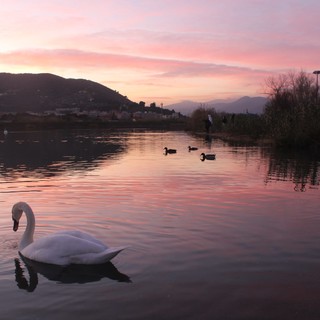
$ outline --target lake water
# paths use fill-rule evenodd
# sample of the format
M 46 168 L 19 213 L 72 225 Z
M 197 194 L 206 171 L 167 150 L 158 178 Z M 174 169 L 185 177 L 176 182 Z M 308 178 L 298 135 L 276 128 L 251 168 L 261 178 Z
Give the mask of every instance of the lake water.
M 6 137 L 0 137 L 0 293 L 0 319 L 178 319 L 320 319 L 320 190 L 319 183 L 320 159 L 303 153 L 279 153 L 266 146 L 231 144 L 220 140 L 192 136 L 182 132 L 131 132 L 83 131 L 13 132 Z M 35 238 L 63 229 L 78 229 L 91 233 L 110 246 L 129 246 L 111 262 L 102 266 L 61 268 L 24 262 L 18 253 L 17 247 L 25 225 L 24 216 L 18 232 L 12 232 L 11 208 L 16 201 L 27 201 L 36 214 Z M 216 160 L 200 160 L 201 152 L 216 153 Z M 164 146 L 177 149 L 177 154 L 163 155 Z M 197 151 L 188 152 L 188 145 L 199 147 Z

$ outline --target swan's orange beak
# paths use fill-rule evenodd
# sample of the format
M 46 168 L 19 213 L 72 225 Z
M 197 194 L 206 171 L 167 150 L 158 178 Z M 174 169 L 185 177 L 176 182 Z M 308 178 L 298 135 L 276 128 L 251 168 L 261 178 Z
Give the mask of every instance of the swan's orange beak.
M 19 226 L 19 222 L 14 219 L 13 220 L 14 224 L 13 225 L 13 231 L 17 232 L 15 231 L 17 231 Z

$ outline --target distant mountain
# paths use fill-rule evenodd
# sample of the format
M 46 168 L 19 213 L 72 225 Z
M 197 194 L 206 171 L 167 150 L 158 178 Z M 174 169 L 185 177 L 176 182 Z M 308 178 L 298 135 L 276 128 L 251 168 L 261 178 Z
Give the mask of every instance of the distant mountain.
M 198 108 L 201 104 L 200 102 L 197 102 L 186 100 L 179 103 L 173 104 L 166 106 L 166 108 L 171 110 L 171 109 L 181 113 L 182 114 L 186 115 L 190 115 L 194 110 Z
M 44 73 L 42 74 L 20 74 L 0 73 L 0 112 L 21 112 L 32 111 L 39 112 L 47 110 L 52 110 L 58 108 L 80 108 L 83 110 L 88 110 L 92 109 L 105 110 L 114 109 L 124 105 L 130 105 L 134 103 L 114 90 L 95 82 L 82 79 L 67 79 L 51 74 Z
M 251 97 L 245 96 L 233 102 L 227 102 L 213 103 L 213 107 L 218 111 L 223 111 L 229 113 L 243 113 L 262 114 L 265 106 L 268 100 L 267 98 L 263 97 Z
M 166 107 L 169 109 L 173 109 L 177 112 L 179 112 L 185 115 L 190 115 L 193 111 L 201 106 L 208 108 L 215 108 L 215 110 L 220 112 L 235 113 L 246 113 L 261 114 L 268 100 L 267 98 L 263 97 L 251 97 L 245 96 L 241 98 L 234 101 L 229 99 L 230 100 L 213 100 L 203 103 L 196 102 L 190 101 L 184 101 L 180 103 L 174 104 Z

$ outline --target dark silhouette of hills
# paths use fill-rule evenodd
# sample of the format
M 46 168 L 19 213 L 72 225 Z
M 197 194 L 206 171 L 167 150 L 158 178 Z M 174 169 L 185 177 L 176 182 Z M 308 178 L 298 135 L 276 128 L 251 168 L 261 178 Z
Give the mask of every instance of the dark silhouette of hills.
M 111 89 L 98 83 L 92 81 L 81 79 L 66 79 L 62 77 L 47 73 L 39 74 L 22 74 L 0 73 L 0 112 L 25 112 L 30 111 L 37 112 L 41 112 L 58 108 L 79 108 L 82 110 L 101 110 L 105 111 L 119 108 L 124 105 L 129 106 L 133 104 L 137 105 L 126 97 Z
M 177 112 L 181 112 L 182 114 L 189 115 L 196 109 L 202 106 L 206 108 L 213 108 L 217 111 L 221 112 L 234 113 L 246 113 L 246 112 L 255 114 L 259 114 L 263 113 L 264 108 L 268 100 L 264 97 L 251 97 L 245 96 L 241 98 L 234 101 L 232 100 L 213 100 L 203 103 L 196 102 L 192 101 L 183 101 L 183 102 L 167 106 L 167 108 L 173 109 Z

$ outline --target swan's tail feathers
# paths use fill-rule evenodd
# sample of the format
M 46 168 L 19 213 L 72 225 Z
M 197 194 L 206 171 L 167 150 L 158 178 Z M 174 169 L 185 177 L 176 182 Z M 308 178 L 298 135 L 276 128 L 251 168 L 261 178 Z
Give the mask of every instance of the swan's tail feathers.
M 102 253 L 103 260 L 102 263 L 110 261 L 112 259 L 122 251 L 128 247 L 111 247 L 107 249 Z
M 76 255 L 71 257 L 71 263 L 74 264 L 100 264 L 105 263 L 109 261 L 122 251 L 128 247 L 110 247 L 105 250 L 99 253 L 91 253 Z

